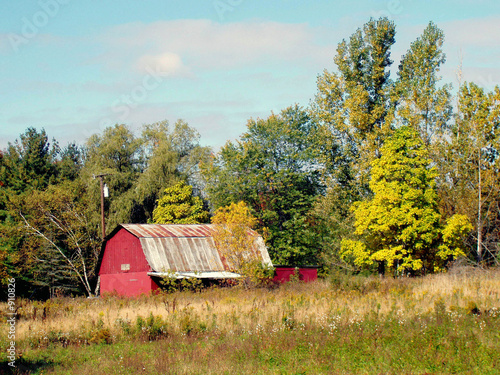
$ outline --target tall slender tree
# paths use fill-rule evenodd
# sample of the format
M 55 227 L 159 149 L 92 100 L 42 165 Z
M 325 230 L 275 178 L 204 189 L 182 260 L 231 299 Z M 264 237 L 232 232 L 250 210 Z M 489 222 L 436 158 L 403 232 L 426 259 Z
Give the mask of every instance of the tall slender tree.
M 442 65 L 446 60 L 442 47 L 444 42 L 444 33 L 434 23 L 430 22 L 421 36 L 412 43 L 407 53 L 402 57 L 398 72 L 398 78 L 396 82 L 394 94 L 398 104 L 397 115 L 402 124 L 410 126 L 417 130 L 427 146 L 431 144 L 434 138 L 445 131 L 452 114 L 451 97 L 451 85 L 449 84 L 437 87 L 441 78 L 438 74 Z
M 494 91 L 489 93 L 474 83 L 464 83 L 460 88 L 458 99 L 458 110 L 448 139 L 440 149 L 440 191 L 443 203 L 443 210 L 450 213 L 457 212 L 467 215 L 475 228 L 474 234 L 470 238 L 469 244 L 477 262 L 482 262 L 486 255 L 489 262 L 498 262 L 497 256 L 498 252 L 497 244 L 500 237 L 498 227 L 500 223 L 500 210 L 498 202 L 500 201 L 500 90 L 497 86 Z
M 351 235 L 354 219 L 348 208 L 353 202 L 371 196 L 369 185 L 371 161 L 380 156 L 380 149 L 387 136 L 391 134 L 394 124 L 394 115 L 396 100 L 394 93 L 394 84 L 390 78 L 391 56 L 391 48 L 395 41 L 395 24 L 386 18 L 372 19 L 350 37 L 339 44 L 334 59 L 336 72 L 325 71 L 318 77 L 317 84 L 318 90 L 311 110 L 320 127 L 321 141 L 319 147 L 325 180 L 328 187 L 326 196 L 318 198 L 314 211 L 327 231 L 321 235 L 323 253 L 326 262 L 351 268 L 339 255 L 341 243 L 340 238 Z
M 331 138 L 331 148 L 340 144 L 345 155 L 343 162 L 350 161 L 359 174 L 364 178 L 363 183 L 367 183 L 370 161 L 379 156 L 379 151 L 385 138 L 392 130 L 394 114 L 394 104 L 391 94 L 393 83 L 389 78 L 392 61 L 390 57 L 390 50 L 395 41 L 395 24 L 386 18 L 376 20 L 372 19 L 359 29 L 347 40 L 343 40 L 338 46 L 334 59 L 338 72 L 332 73 L 325 71 L 318 79 L 318 91 L 315 102 L 315 112 L 322 124 L 326 127 Z

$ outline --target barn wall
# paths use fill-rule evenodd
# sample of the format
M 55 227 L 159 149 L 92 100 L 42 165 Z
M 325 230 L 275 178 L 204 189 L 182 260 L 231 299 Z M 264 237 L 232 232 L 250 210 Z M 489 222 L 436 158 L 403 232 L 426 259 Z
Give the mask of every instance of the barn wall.
M 135 272 L 133 273 L 103 274 L 100 277 L 100 283 L 101 295 L 104 295 L 108 293 L 116 293 L 123 296 L 132 297 L 138 296 L 142 294 L 147 294 L 159 288 L 157 284 L 148 276 L 146 272 Z
M 139 239 L 126 230 L 121 228 L 114 236 L 107 241 L 106 246 L 104 250 L 103 257 L 99 273 L 100 275 L 111 274 L 131 273 L 138 272 L 147 272 L 152 270 L 146 259 Z
M 274 281 L 282 283 L 290 281 L 290 277 L 295 274 L 295 267 L 285 267 L 275 266 L 275 274 Z M 317 279 L 317 268 L 299 267 L 299 279 L 306 282 L 313 281 Z

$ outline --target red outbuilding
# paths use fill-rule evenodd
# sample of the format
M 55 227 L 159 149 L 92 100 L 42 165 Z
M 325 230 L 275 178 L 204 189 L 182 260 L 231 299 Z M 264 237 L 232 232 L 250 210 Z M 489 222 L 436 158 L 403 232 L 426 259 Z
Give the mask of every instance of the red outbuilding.
M 289 282 L 291 278 L 298 276 L 298 280 L 306 282 L 310 282 L 317 279 L 317 274 L 318 266 L 292 266 L 274 265 L 275 271 L 274 281 L 281 283 Z
M 136 296 L 142 294 L 147 294 L 159 288 L 155 280 L 163 276 L 179 278 L 187 278 L 194 277 L 199 278 L 214 279 L 237 278 L 238 274 L 228 272 L 223 258 L 217 249 L 212 237 L 213 226 L 206 224 L 188 225 L 132 224 L 121 224 L 104 241 L 97 266 L 99 277 L 101 295 L 105 293 L 115 293 L 126 296 Z M 256 248 L 260 251 L 263 264 L 273 266 L 263 240 L 256 232 L 250 231 L 255 237 Z

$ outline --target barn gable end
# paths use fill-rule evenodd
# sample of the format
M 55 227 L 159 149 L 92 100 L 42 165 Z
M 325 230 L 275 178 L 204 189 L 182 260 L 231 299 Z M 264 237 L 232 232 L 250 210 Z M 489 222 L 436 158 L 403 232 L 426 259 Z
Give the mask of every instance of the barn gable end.
M 108 274 L 140 272 L 147 272 L 152 270 L 146 259 L 139 238 L 123 228 L 120 228 L 115 234 L 111 234 L 111 237 L 106 241 L 99 274 Z

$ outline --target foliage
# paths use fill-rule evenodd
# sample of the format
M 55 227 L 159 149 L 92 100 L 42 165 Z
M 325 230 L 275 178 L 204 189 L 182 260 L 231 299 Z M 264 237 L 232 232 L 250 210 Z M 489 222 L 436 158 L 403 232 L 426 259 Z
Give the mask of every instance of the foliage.
M 273 114 L 266 119 L 249 120 L 246 131 L 236 143 L 228 142 L 209 163 L 205 163 L 202 169 L 206 193 L 214 209 L 241 201 L 247 204 L 257 219 L 257 228 L 267 228 L 269 234 L 266 240 L 271 257 L 275 263 L 296 264 L 317 262 L 318 242 L 314 219 L 309 213 L 316 197 L 323 190 L 318 169 L 319 159 L 318 146 L 320 138 L 316 124 L 305 111 L 295 105 L 284 110 L 278 115 Z
M 352 238 L 354 218 L 349 209 L 353 202 L 370 197 L 372 193 L 369 188 L 370 164 L 373 159 L 380 156 L 380 148 L 387 136 L 391 134 L 394 125 L 396 98 L 394 94 L 394 84 L 389 77 L 391 64 L 390 50 L 395 41 L 395 24 L 386 18 L 376 20 L 372 19 L 339 44 L 334 59 L 337 71 L 331 72 L 326 70 L 317 78 L 317 92 L 312 108 L 312 114 L 318 123 L 321 140 L 319 149 L 321 163 L 327 187 L 326 194 L 317 198 L 314 207 L 314 215 L 320 224 L 321 257 L 324 263 L 334 267 L 352 268 L 351 264 L 340 256 L 341 238 Z
M 86 215 L 85 208 L 78 200 L 77 191 L 82 187 L 75 183 L 67 183 L 60 185 L 52 185 L 44 191 L 35 191 L 20 200 L 16 208 L 23 221 L 26 237 L 22 246 L 33 250 L 37 263 L 34 280 L 36 284 L 53 288 L 73 290 L 72 283 L 77 280 L 89 296 L 93 295 L 93 287 L 94 269 L 100 246 L 100 239 L 88 230 L 88 219 Z M 60 270 L 53 269 L 56 265 Z
M 123 124 L 117 125 L 106 128 L 102 135 L 95 134 L 90 137 L 87 142 L 87 160 L 91 161 L 93 167 L 101 168 L 103 172 L 106 170 L 111 170 L 117 173 L 126 175 L 134 173 L 141 170 L 143 161 L 141 157 L 140 150 L 141 140 L 136 138 L 129 128 Z
M 106 204 L 107 227 L 110 231 L 117 225 L 124 222 L 137 223 L 144 223 L 153 221 L 153 211 L 164 189 L 180 181 L 196 180 L 198 171 L 198 164 L 208 156 L 209 148 L 199 146 L 199 134 L 184 121 L 178 120 L 172 130 L 167 121 L 163 121 L 142 126 L 142 137 L 136 137 L 125 125 L 116 125 L 105 130 L 102 136 L 98 135 L 92 136 L 87 143 L 89 149 L 84 168 L 81 175 L 87 182 L 89 195 L 99 197 L 99 184 L 97 180 L 92 180 L 92 175 L 103 174 L 110 174 L 104 178 L 110 190 L 110 197 Z M 99 220 L 99 201 L 94 199 L 92 211 L 96 213 L 93 221 L 97 224 Z
M 170 131 L 168 122 L 164 121 L 144 126 L 142 131 L 143 147 L 143 152 L 147 161 L 147 166 L 138 178 L 133 189 L 134 193 L 130 198 L 134 200 L 133 213 L 130 218 L 130 222 L 147 222 L 153 220 L 153 211 L 156 207 L 159 198 L 164 189 L 174 184 L 180 180 L 184 180 L 194 187 L 197 192 L 201 189 L 198 185 L 199 163 L 208 158 L 211 149 L 199 145 L 200 135 L 184 121 L 178 120 Z
M 132 198 L 134 183 L 145 166 L 141 151 L 142 140 L 137 138 L 127 126 L 115 124 L 115 126 L 106 128 L 102 134 L 94 134 L 88 140 L 86 146 L 86 158 L 80 177 L 86 187 L 87 199 L 89 203 L 89 210 L 92 214 L 91 219 L 93 228 L 99 228 L 100 218 L 100 190 L 99 179 L 94 178 L 95 175 L 105 175 L 104 180 L 109 188 L 109 198 L 105 203 L 106 220 L 108 232 L 114 228 L 118 223 L 130 222 L 129 218 L 134 208 L 134 203 Z
M 164 190 L 164 194 L 158 201 L 157 206 L 153 212 L 153 219 L 155 224 L 196 224 L 208 222 L 209 213 L 203 209 L 203 201 L 198 197 L 192 196 L 192 186 L 187 185 L 183 180 L 175 185 Z
M 420 37 L 412 43 L 410 49 L 402 58 L 399 67 L 397 80 L 394 94 L 398 103 L 397 113 L 402 124 L 409 126 L 418 131 L 424 143 L 428 146 L 435 140 L 437 135 L 442 134 L 447 127 L 452 114 L 451 99 L 451 85 L 445 85 L 440 88 L 436 87 L 441 77 L 437 75 L 441 66 L 445 61 L 445 55 L 442 50 L 444 39 L 444 33 L 431 21 Z
M 178 181 L 193 180 L 196 184 L 199 162 L 207 157 L 210 149 L 199 146 L 199 134 L 180 119 L 171 130 L 166 121 L 143 126 L 142 136 L 138 137 L 125 125 L 117 125 L 105 129 L 102 134 L 93 134 L 84 147 L 72 143 L 61 149 L 55 140 L 49 145 L 47 133 L 30 128 L 5 150 L 0 153 L 0 269 L 0 278 L 4 281 L 11 277 L 17 278 L 19 295 L 49 296 L 41 292 L 50 289 L 53 294 L 56 290 L 69 292 L 91 287 L 94 272 L 93 268 L 98 256 L 100 225 L 100 192 L 99 181 L 92 176 L 103 174 L 111 196 L 105 200 L 105 213 L 108 232 L 117 224 L 125 222 L 144 223 L 152 219 L 155 204 L 164 189 Z
M 439 155 L 440 182 L 439 190 L 442 201 L 443 210 L 448 214 L 456 213 L 466 215 L 475 228 L 469 237 L 468 244 L 472 255 L 478 263 L 484 261 L 491 264 L 499 264 L 497 259 L 500 236 L 499 228 L 500 220 L 500 158 L 498 157 L 500 148 L 500 90 L 497 86 L 493 92 L 488 93 L 474 83 L 466 83 L 460 87 L 458 99 L 458 110 L 455 120 L 448 138 L 443 140 Z
M 241 274 L 243 283 L 247 284 L 258 284 L 265 281 L 269 278 L 272 267 L 263 260 L 260 252 L 259 247 L 264 245 L 251 229 L 256 226 L 257 220 L 251 214 L 246 204 L 242 200 L 236 204 L 234 203 L 228 206 L 219 208 L 215 213 L 211 220 L 215 227 L 212 235 L 216 246 L 222 258 L 224 264 L 229 271 Z
M 31 249 L 21 248 L 22 238 L 23 236 L 21 230 L 16 226 L 16 222 L 10 218 L 7 220 L 1 222 L 0 227 L 1 236 L 0 237 L 0 284 L 7 285 L 9 278 L 15 278 L 18 282 L 19 286 L 18 289 L 23 288 L 22 284 L 30 279 L 31 274 L 29 268 L 33 261 Z M 2 297 L 6 296 L 6 288 L 2 288 L 3 293 Z
M 391 132 L 394 115 L 394 104 L 391 95 L 393 85 L 389 77 L 389 69 L 391 65 L 390 50 L 395 41 L 395 24 L 386 18 L 376 20 L 372 19 L 354 33 L 349 39 L 338 44 L 337 53 L 333 58 L 339 73 L 332 73 L 325 70 L 323 75 L 319 76 L 317 84 L 318 90 L 316 97 L 314 110 L 325 130 L 326 140 L 330 143 L 325 156 L 332 165 L 332 171 L 338 162 L 347 163 L 361 174 L 361 185 L 365 185 L 370 161 L 376 157 L 385 138 Z M 331 152 L 338 148 L 338 152 Z
M 348 209 L 353 202 L 369 199 L 374 193 L 369 185 L 372 163 L 381 156 L 381 149 L 396 127 L 408 126 L 418 131 L 432 159 L 436 161 L 439 142 L 443 142 L 451 118 L 450 85 L 439 86 L 439 70 L 446 60 L 442 48 L 445 34 L 431 21 L 420 37 L 413 42 L 398 67 L 396 80 L 390 80 L 390 50 L 395 41 L 395 24 L 385 18 L 371 20 L 353 34 L 350 38 L 339 43 L 334 60 L 338 72 L 324 71 L 317 81 L 318 90 L 312 110 L 320 125 L 323 135 L 322 158 L 324 162 L 328 188 L 326 196 L 319 198 L 315 211 L 326 227 L 331 239 L 323 246 L 323 256 L 328 263 L 351 269 L 351 264 L 340 256 L 340 238 L 351 241 L 357 241 L 352 230 L 354 220 Z
M 187 290 L 196 291 L 200 291 L 203 285 L 202 279 L 196 277 L 188 278 L 177 278 L 174 271 L 170 270 L 167 270 L 162 273 L 166 273 L 166 276 L 162 276 L 158 282 L 163 292 L 169 293 L 177 291 L 183 291 Z
M 319 235 L 318 238 L 321 250 L 321 263 L 329 269 L 338 268 L 353 270 L 353 268 L 349 261 L 340 256 L 342 239 L 347 239 L 352 237 L 353 228 L 355 219 L 350 207 L 351 202 L 358 200 L 356 193 L 347 186 L 339 184 L 335 184 L 329 188 L 324 196 L 319 196 L 313 207 L 312 214 L 318 222 Z
M 424 272 L 432 272 L 445 264 L 449 260 L 464 254 L 459 242 L 471 228 L 465 217 L 451 218 L 442 238 L 441 216 L 438 210 L 435 178 L 437 174 L 436 169 L 431 167 L 427 152 L 423 142 L 416 131 L 404 126 L 383 146 L 381 158 L 372 161 L 372 177 L 369 185 L 374 193 L 373 199 L 354 203 L 352 209 L 356 218 L 355 225 L 355 234 L 362 236 L 360 241 L 345 239 L 342 244 L 342 257 L 353 257 L 355 264 L 360 267 L 378 262 L 382 273 L 384 265 L 398 272 L 414 272 L 420 270 Z M 442 239 L 444 243 L 438 253 L 438 246 Z
M 31 198 L 34 191 L 41 191 L 47 188 L 50 184 L 63 183 L 75 178 L 75 174 L 79 169 L 79 164 L 72 167 L 70 161 L 80 161 L 80 155 L 76 149 L 68 147 L 61 152 L 55 139 L 50 145 L 46 132 L 42 129 L 40 132 L 33 128 L 28 128 L 13 144 L 9 143 L 8 149 L 1 153 L 0 165 L 0 276 L 3 284 L 9 277 L 15 277 L 18 282 L 18 289 L 19 295 L 33 293 L 37 288 L 34 282 L 36 275 L 40 270 L 37 255 L 47 249 L 34 245 L 27 238 L 23 223 L 18 210 L 19 202 Z M 52 269 L 51 272 L 59 272 Z
M 78 145 L 74 143 L 70 143 L 60 151 L 60 160 L 57 161 L 58 175 L 60 180 L 65 181 L 63 180 L 75 181 L 79 176 L 80 171 L 83 166 L 84 159 L 84 155 L 85 151 L 83 147 Z
M 449 218 L 445 227 L 443 228 L 442 235 L 443 244 L 440 245 L 437 254 L 437 256 L 444 260 L 455 258 L 458 256 L 465 256 L 464 247 L 464 238 L 474 229 L 467 216 L 456 214 Z
M 39 132 L 34 128 L 28 128 L 24 133 L 20 135 L 20 140 L 16 140 L 13 145 L 10 142 L 8 147 L 2 158 L 2 167 L 0 170 L 0 180 L 3 184 L 2 189 L 7 189 L 18 194 L 31 189 L 44 189 L 49 183 L 57 181 L 57 171 L 55 161 L 60 148 L 54 140 L 52 146 L 49 142 L 48 137 L 44 129 Z
M 480 265 L 498 265 L 500 260 L 500 132 L 500 88 L 487 92 L 476 84 L 460 82 L 455 107 L 451 106 L 451 85 L 441 83 L 440 71 L 445 63 L 444 33 L 431 21 L 402 57 L 395 78 L 391 78 L 391 49 L 395 42 L 396 26 L 388 18 L 370 20 L 338 45 L 334 59 L 336 70 L 323 72 L 317 79 L 317 94 L 310 109 L 292 106 L 264 119 L 249 119 L 246 132 L 236 141 L 229 142 L 214 155 L 208 147 L 200 147 L 200 134 L 180 119 L 171 127 L 166 120 L 144 125 L 137 135 L 125 124 L 117 124 L 91 136 L 83 146 L 72 143 L 62 148 L 42 130 L 30 127 L 5 149 L 0 151 L 0 280 L 16 277 L 19 294 L 40 296 L 40 288 L 70 292 L 89 288 L 97 255 L 100 221 L 99 181 L 91 177 L 103 174 L 111 194 L 104 206 L 108 233 L 119 223 L 144 223 L 153 221 L 155 209 L 170 220 L 204 221 L 208 219 L 198 196 L 209 199 L 212 211 L 243 200 L 256 219 L 256 229 L 267 229 L 266 240 L 272 260 L 276 263 L 292 265 L 318 263 L 352 272 L 362 267 L 374 272 L 376 263 L 417 272 L 440 270 L 452 259 L 465 254 Z M 180 181 L 190 190 L 188 201 L 169 208 L 155 206 L 167 197 L 163 193 Z M 389 149 L 395 145 L 394 131 L 401 126 L 408 135 L 411 128 L 422 138 L 419 142 L 414 134 L 404 142 L 414 142 L 414 158 Z

